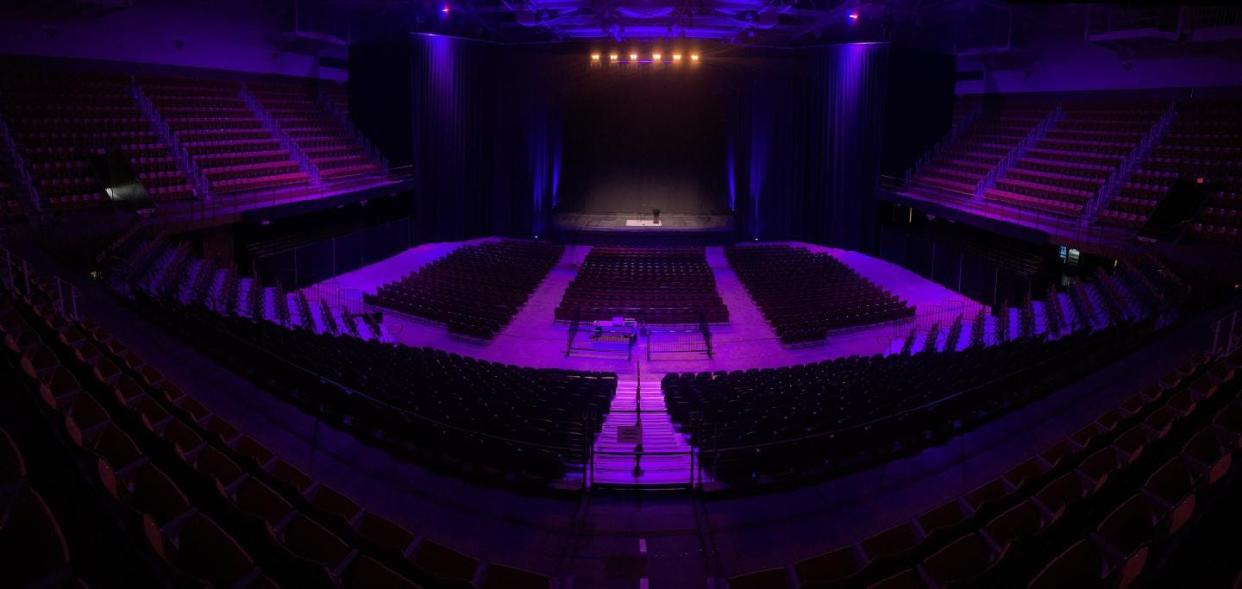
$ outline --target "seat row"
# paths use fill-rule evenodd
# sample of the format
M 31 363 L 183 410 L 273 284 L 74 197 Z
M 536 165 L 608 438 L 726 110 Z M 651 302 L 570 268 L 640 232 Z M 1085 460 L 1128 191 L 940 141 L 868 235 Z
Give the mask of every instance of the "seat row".
M 790 246 L 743 246 L 726 247 L 725 256 L 783 343 L 793 343 L 825 339 L 829 330 L 897 320 L 913 316 L 914 308 L 861 276 L 851 268 L 826 253 L 813 253 L 803 248 Z
M 54 303 L 52 283 L 33 277 L 34 288 L 17 296 L 0 295 L 0 324 L 6 348 L 5 364 L 18 367 L 28 385 L 4 398 L 7 407 L 18 407 L 24 419 L 42 422 L 57 446 L 18 447 L 9 452 L 0 444 L 0 498 L 13 472 L 22 473 L 23 456 L 67 455 L 84 480 L 74 484 L 85 489 L 76 514 L 108 521 L 118 540 L 114 545 L 138 550 L 156 582 L 165 586 L 296 587 L 548 587 L 551 580 L 541 575 L 498 565 L 481 565 L 478 560 L 416 535 L 378 514 L 365 510 L 345 495 L 317 481 L 211 411 L 97 324 L 65 318 Z M 42 558 L 23 559 L 21 569 L 6 568 L 6 581 L 16 571 L 24 580 L 64 578 L 66 568 L 106 587 L 121 581 L 109 571 L 93 571 L 95 559 L 71 560 L 67 549 L 52 549 Z M 56 539 L 45 523 L 14 527 L 5 523 L 0 529 L 3 546 L 52 547 Z M 39 500 L 18 483 L 17 505 L 26 523 L 49 519 Z
M 677 324 L 728 322 L 728 311 L 716 289 L 715 278 L 707 262 L 704 248 L 619 248 L 598 246 L 592 248 L 565 292 L 555 312 L 556 320 L 573 321 L 607 320 L 621 316 L 651 323 Z
M 947 587 L 1028 586 L 1033 588 L 1131 586 L 1151 583 L 1194 530 L 1205 525 L 1238 484 L 1237 458 L 1242 450 L 1241 354 L 1214 360 L 1199 354 L 1160 381 L 1138 391 L 1074 433 L 1014 465 L 970 491 L 860 541 L 786 566 L 735 576 L 728 582 L 731 589 L 786 589 L 790 587 Z

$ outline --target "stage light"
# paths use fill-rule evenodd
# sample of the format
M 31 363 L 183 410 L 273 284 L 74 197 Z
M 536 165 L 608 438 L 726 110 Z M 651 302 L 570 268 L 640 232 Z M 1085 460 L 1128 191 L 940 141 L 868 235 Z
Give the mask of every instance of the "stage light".
M 680 53 L 674 53 L 672 56 L 673 61 L 676 62 L 681 62 L 682 60 L 682 54 Z
M 631 62 L 636 62 L 638 59 L 638 54 L 636 53 L 629 53 L 629 58 Z
M 697 53 L 692 53 L 690 56 L 690 60 L 693 62 L 699 62 L 700 60 L 700 55 Z
M 662 56 L 661 53 L 656 52 L 652 54 L 652 60 L 653 62 L 657 62 L 661 61 Z
M 601 57 L 602 56 L 598 53 L 592 53 L 589 58 L 593 61 L 600 61 Z
M 441 12 L 447 15 L 448 14 L 450 13 L 450 8 L 447 4 L 442 7 Z
M 615 53 L 610 53 L 609 57 L 611 62 L 617 62 L 619 57 L 617 53 L 613 52 Z
M 860 14 L 857 10 L 853 10 L 848 13 L 847 17 L 852 23 L 859 22 Z

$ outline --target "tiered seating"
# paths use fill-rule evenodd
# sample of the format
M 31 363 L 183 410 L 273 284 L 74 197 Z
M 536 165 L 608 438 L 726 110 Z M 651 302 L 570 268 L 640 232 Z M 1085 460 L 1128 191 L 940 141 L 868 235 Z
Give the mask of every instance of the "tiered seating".
M 912 316 L 915 309 L 861 276 L 851 268 L 825 253 L 813 253 L 803 248 L 779 245 L 775 246 L 737 246 L 724 249 L 727 259 L 782 341 L 788 343 L 824 339 L 829 330 L 895 320 Z
M 1214 510 L 1228 509 L 1239 482 L 1235 457 L 1242 439 L 1241 354 L 1209 363 L 1200 355 L 1158 383 L 1136 393 L 1074 434 L 1055 443 L 971 491 L 870 537 L 795 563 L 790 574 L 784 569 L 771 569 L 730 578 L 731 589 L 786 589 L 790 587 L 906 587 L 925 588 L 955 586 L 1051 588 L 1160 585 L 1161 568 L 1174 556 L 1190 549 L 1186 539 L 1211 523 Z
M 205 177 L 212 192 L 220 194 L 305 185 L 310 180 L 291 155 L 262 123 L 241 98 L 241 85 L 237 81 L 163 77 L 140 79 L 141 88 Z
M 1062 116 L 1035 145 L 1026 150 L 1021 160 L 1015 162 L 986 194 L 987 198 L 1020 207 L 1069 216 L 1079 216 L 1109 178 L 1138 145 L 1167 106 L 1164 102 L 1066 101 L 1062 107 Z
M 40 195 L 52 208 L 60 210 L 94 208 L 109 201 L 90 160 L 113 149 L 121 150 L 149 194 L 158 201 L 193 198 L 194 193 L 186 177 L 178 168 L 172 154 L 134 102 L 127 77 L 110 75 L 74 75 L 19 71 L 0 80 L 0 105 Z
M 362 507 L 343 494 L 315 480 L 212 412 L 163 376 L 97 324 L 66 319 L 53 308 L 51 283 L 35 279 L 29 302 L 0 293 L 0 333 L 6 342 L 2 365 L 5 376 L 22 374 L 19 387 L 7 389 L 2 402 L 5 420 L 24 421 L 27 446 L 0 431 L 0 545 L 6 583 L 16 586 L 82 586 L 79 575 L 95 586 L 338 587 L 550 587 L 549 577 L 498 565 L 490 565 L 418 535 Z M 70 511 L 57 515 L 26 482 L 25 454 L 41 457 L 31 468 L 46 469 L 49 461 L 78 465 L 58 474 L 52 489 Z M 56 521 L 77 523 L 67 544 Z M 89 551 L 86 558 L 70 560 L 69 543 Z
M 1118 356 L 1144 334 L 1147 328 L 1125 325 L 1091 333 L 1078 332 L 1047 343 L 1034 337 L 953 353 L 855 357 L 775 369 L 666 375 L 662 384 L 671 416 L 699 448 L 702 461 L 716 479 L 737 485 L 762 484 L 819 476 L 866 464 L 937 441 L 1050 390 Z M 1014 367 L 1028 368 L 1015 374 Z
M 342 126 L 339 121 L 328 115 L 316 100 L 316 90 L 314 85 L 306 81 L 295 81 L 271 80 L 249 83 L 248 88 L 258 99 L 262 107 L 297 145 L 299 150 L 307 156 L 318 170 L 321 177 L 325 178 L 381 172 L 380 166 Z
M 651 248 L 593 247 L 566 291 L 555 313 L 556 319 L 571 321 L 607 320 L 616 317 L 634 318 L 649 323 L 724 323 L 728 321 L 728 311 L 717 291 L 714 276 L 707 262 L 703 248 Z
M 914 180 L 916 184 L 966 195 L 973 195 L 979 182 L 1025 138 L 1052 110 L 1052 104 L 1015 98 L 1000 104 L 985 104 L 983 112 L 970 128 L 944 149 L 935 159 L 921 167 Z
M 505 327 L 559 260 L 564 247 L 546 242 L 506 240 L 461 247 L 444 257 L 397 281 L 381 286 L 374 295 L 364 294 L 364 302 L 445 323 L 451 332 L 483 338 L 491 338 Z
M 16 180 L 10 176 L 8 166 L 2 161 L 0 161 L 0 221 L 19 218 L 25 215 L 18 195 Z
M 560 479 L 568 463 L 580 463 L 586 443 L 598 433 L 601 417 L 615 392 L 616 375 L 514 367 L 453 355 L 438 350 L 405 347 L 289 329 L 270 322 L 254 322 L 238 317 L 223 318 L 205 309 L 194 309 L 171 303 L 161 308 L 151 305 L 156 317 L 180 328 L 203 349 L 217 354 L 223 360 L 247 367 L 264 384 L 278 383 L 282 392 L 366 440 L 385 443 L 396 450 L 475 476 L 542 485 Z M 317 377 L 307 382 L 308 366 L 339 384 L 327 384 Z
M 1242 190 L 1242 167 L 1238 163 L 1242 150 L 1242 118 L 1237 114 L 1242 108 L 1242 100 L 1191 100 L 1177 104 L 1176 118 L 1159 142 L 1139 164 L 1129 179 L 1100 215 L 1100 223 L 1133 228 L 1141 227 L 1178 178 L 1192 179 L 1202 177 L 1212 186 L 1213 190 L 1206 208 L 1192 227 L 1191 236 L 1209 241 L 1236 242 L 1242 222 L 1242 208 L 1238 195 Z

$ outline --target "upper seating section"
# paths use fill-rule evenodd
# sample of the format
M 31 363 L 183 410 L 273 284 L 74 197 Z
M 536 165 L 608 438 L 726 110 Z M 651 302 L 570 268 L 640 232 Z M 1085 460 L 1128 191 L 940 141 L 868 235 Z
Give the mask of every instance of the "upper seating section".
M 861 276 L 851 268 L 826 253 L 813 253 L 803 248 L 783 245 L 761 246 L 744 246 L 726 247 L 725 255 L 746 288 L 782 341 L 788 343 L 825 339 L 829 330 L 878 323 L 912 316 L 915 309 Z
M 1167 102 L 1158 101 L 1074 100 L 1063 102 L 1061 115 L 1039 140 L 1024 152 L 1018 161 L 1014 162 L 985 194 L 987 198 L 1018 207 L 1075 217 L 1084 213 L 1087 205 L 1138 146 L 1167 107 Z
M 11 219 L 20 218 L 25 214 L 18 195 L 18 189 L 16 180 L 10 174 L 9 166 L 0 159 L 0 221 Z
M 555 313 L 557 320 L 580 321 L 607 320 L 617 317 L 633 318 L 648 323 L 679 324 L 728 322 L 728 311 L 716 289 L 715 278 L 707 262 L 704 248 L 649 248 L 593 247 L 567 289 Z
M 265 80 L 247 83 L 247 87 L 284 133 L 296 143 L 300 151 L 310 159 L 322 178 L 327 178 L 381 172 L 379 164 L 369 155 L 349 132 L 319 104 L 315 85 L 309 81 L 279 80 Z
M 1138 165 L 1136 169 L 1100 217 L 1101 223 L 1132 228 L 1141 227 L 1179 177 L 1190 179 L 1203 177 L 1212 189 L 1208 203 L 1191 228 L 1191 235 L 1197 239 L 1237 244 L 1242 220 L 1242 163 L 1242 99 L 1190 99 L 1176 104 L 1176 117 L 1159 142 Z
M 564 250 L 562 246 L 546 242 L 506 240 L 460 247 L 448 255 L 401 279 L 381 286 L 374 295 L 363 295 L 366 303 L 445 323 L 452 332 L 483 338 L 491 338 L 505 327 L 559 260 Z
M 1052 102 L 1018 97 L 984 103 L 978 117 L 957 139 L 947 146 L 932 160 L 920 168 L 914 180 L 916 184 L 973 196 L 979 183 L 1051 113 L 1054 107 Z
M 21 67 L 0 78 L 0 110 L 8 123 L 15 142 L 44 204 L 55 210 L 72 210 L 98 207 L 109 202 L 90 159 L 116 149 L 122 151 L 150 195 L 157 200 L 176 200 L 192 198 L 194 193 L 186 177 L 178 168 L 172 153 L 138 107 L 132 95 L 129 78 L 121 75 L 51 73 Z
M 306 185 L 310 179 L 291 155 L 263 124 L 241 97 L 241 82 L 229 80 L 211 80 L 202 78 L 142 77 L 138 81 L 144 94 L 152 103 L 173 134 L 205 177 L 212 192 L 219 194 Z

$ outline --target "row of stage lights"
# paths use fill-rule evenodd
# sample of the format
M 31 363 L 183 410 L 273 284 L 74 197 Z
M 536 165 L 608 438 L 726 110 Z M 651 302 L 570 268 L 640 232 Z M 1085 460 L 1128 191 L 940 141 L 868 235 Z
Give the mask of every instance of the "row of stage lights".
M 591 64 L 601 64 L 606 60 L 609 64 L 628 63 L 648 63 L 659 64 L 663 63 L 680 64 L 686 61 L 692 64 L 698 64 L 701 60 L 701 56 L 697 51 L 686 54 L 675 52 L 667 56 L 658 51 L 653 51 L 648 59 L 642 59 L 638 52 L 630 52 L 627 56 L 614 51 L 605 55 L 599 52 L 591 52 L 590 57 Z

